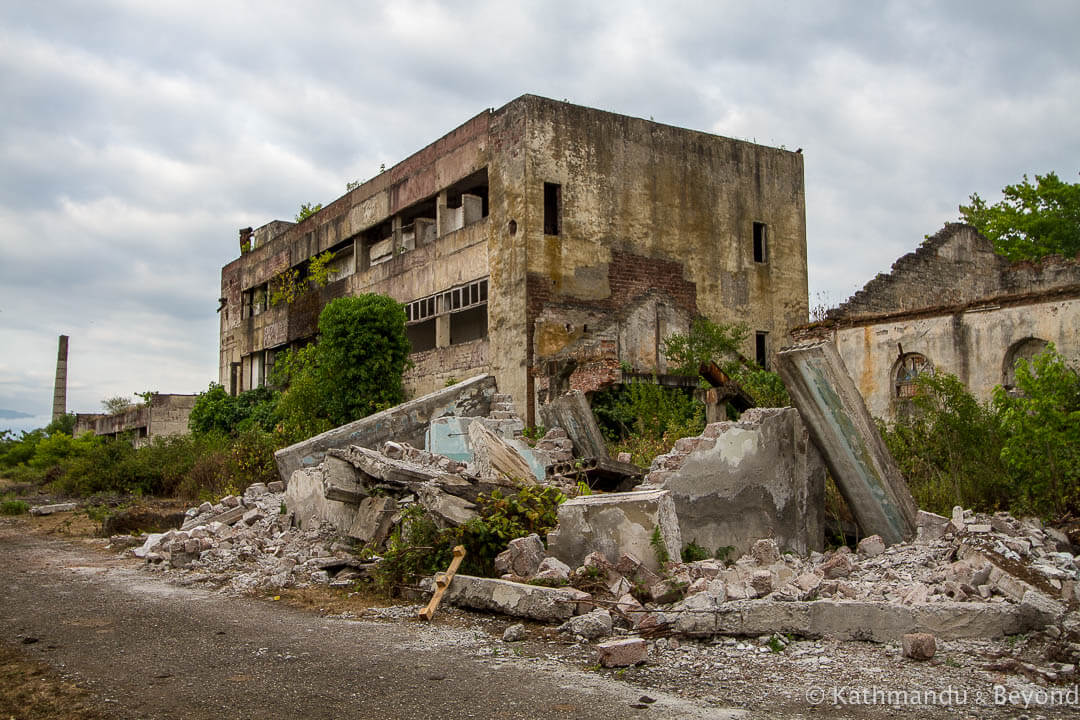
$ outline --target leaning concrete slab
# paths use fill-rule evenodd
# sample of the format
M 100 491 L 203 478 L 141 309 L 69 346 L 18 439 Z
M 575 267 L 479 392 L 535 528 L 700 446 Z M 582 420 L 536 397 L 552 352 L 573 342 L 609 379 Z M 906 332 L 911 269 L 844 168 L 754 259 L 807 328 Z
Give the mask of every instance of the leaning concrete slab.
M 653 572 L 661 571 L 660 563 L 652 543 L 654 530 L 658 528 L 663 546 L 670 559 L 677 561 L 680 557 L 682 543 L 674 504 L 668 492 L 662 488 L 637 491 L 583 496 L 566 501 L 558 508 L 558 527 L 548 534 L 548 552 L 572 568 L 580 567 L 589 553 L 597 550 L 613 565 L 625 554 L 632 556 Z
M 579 457 L 588 457 L 607 458 L 608 454 L 604 440 L 588 401 L 581 392 L 575 390 L 544 405 L 539 408 L 541 420 L 547 427 L 561 427 L 573 441 L 575 455 Z
M 384 441 L 394 440 L 422 447 L 428 425 L 432 419 L 447 415 L 472 416 L 487 415 L 496 389 L 495 377 L 488 375 L 475 377 L 313 437 L 277 451 L 274 457 L 282 480 L 288 482 L 296 470 L 315 466 L 321 463 L 328 449 L 356 445 L 371 448 Z
M 677 633 L 695 637 L 709 637 L 715 635 L 756 636 L 777 633 L 793 634 L 808 638 L 833 637 L 840 640 L 858 640 L 878 642 L 900 641 L 905 634 L 920 632 L 933 633 L 939 640 L 992 639 L 1042 629 L 1047 623 L 1047 617 L 1023 606 L 1006 603 L 975 603 L 953 602 L 908 606 L 889 602 L 820 600 L 804 602 L 740 601 L 708 604 L 708 599 L 698 600 L 700 593 L 662 614 L 661 621 L 670 623 Z
M 889 544 L 910 540 L 915 534 L 917 509 L 904 480 L 882 440 L 861 396 L 831 340 L 784 348 L 779 353 L 779 372 L 815 443 L 824 457 L 832 476 L 864 535 L 878 534 Z
M 825 466 L 795 408 L 757 408 L 746 411 L 737 422 L 711 423 L 700 437 L 682 439 L 670 453 L 657 459 L 645 485 L 666 489 L 673 499 L 684 546 L 692 542 L 710 551 L 729 547 L 734 549 L 733 558 L 748 552 L 757 539 L 774 538 L 781 549 L 803 555 L 823 549 Z
M 456 574 L 443 599 L 456 606 L 499 613 L 548 623 L 564 621 L 575 615 L 592 610 L 591 597 L 588 593 L 572 588 L 556 588 L 532 585 L 503 580 Z M 432 585 L 429 577 L 423 585 Z

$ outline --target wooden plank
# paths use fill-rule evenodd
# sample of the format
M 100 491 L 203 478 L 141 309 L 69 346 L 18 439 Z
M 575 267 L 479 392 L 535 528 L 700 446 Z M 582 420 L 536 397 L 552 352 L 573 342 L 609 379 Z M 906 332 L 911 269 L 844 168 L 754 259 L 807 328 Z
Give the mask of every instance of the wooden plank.
M 453 579 L 465 556 L 466 552 L 464 545 L 454 546 L 452 561 L 446 573 L 437 574 L 435 578 L 436 589 L 427 607 L 419 613 L 419 618 L 428 621 L 432 619 L 441 602 L 442 598 Z

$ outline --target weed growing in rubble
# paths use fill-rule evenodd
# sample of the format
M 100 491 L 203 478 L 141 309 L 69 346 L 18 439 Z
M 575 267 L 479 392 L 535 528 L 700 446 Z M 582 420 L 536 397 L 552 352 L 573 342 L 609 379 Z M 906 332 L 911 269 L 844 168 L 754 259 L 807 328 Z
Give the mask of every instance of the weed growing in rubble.
M 0 504 L 0 515 L 20 515 L 29 512 L 30 506 L 26 501 L 15 499 L 4 499 Z
M 657 560 L 661 567 L 665 566 L 671 559 L 668 550 L 661 534 L 658 524 L 653 529 L 650 539 L 650 544 L 654 551 Z
M 683 563 L 689 563 L 707 559 L 710 557 L 708 550 L 696 543 L 696 541 L 692 541 L 682 550 L 681 554 Z

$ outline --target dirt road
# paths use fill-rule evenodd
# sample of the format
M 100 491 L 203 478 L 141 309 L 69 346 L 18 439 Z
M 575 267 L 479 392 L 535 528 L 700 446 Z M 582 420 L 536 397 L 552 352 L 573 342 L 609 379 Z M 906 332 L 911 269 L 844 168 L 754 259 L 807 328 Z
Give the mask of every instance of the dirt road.
M 385 718 L 669 718 L 719 718 L 747 716 L 655 692 L 649 709 L 634 709 L 642 693 L 631 686 L 554 661 L 535 658 L 496 658 L 484 654 L 491 641 L 471 630 L 434 623 L 358 621 L 328 618 L 269 602 L 176 587 L 133 567 L 132 562 L 59 539 L 0 532 L 0 642 L 59 670 L 65 678 L 89 689 L 116 718 Z M 19 708 L 0 708 L 0 718 L 17 717 Z

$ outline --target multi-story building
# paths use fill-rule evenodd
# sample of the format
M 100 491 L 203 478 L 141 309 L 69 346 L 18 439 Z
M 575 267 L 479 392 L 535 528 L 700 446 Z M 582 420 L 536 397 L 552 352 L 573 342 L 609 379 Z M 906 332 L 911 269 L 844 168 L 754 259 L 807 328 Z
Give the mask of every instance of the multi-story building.
M 750 332 L 745 354 L 767 364 L 790 328 L 806 321 L 808 308 L 803 165 L 802 154 L 532 96 L 525 95 L 498 109 L 486 111 L 297 224 L 279 221 L 241 232 L 241 255 L 222 269 L 220 381 L 234 393 L 262 384 L 276 351 L 313 339 L 319 310 L 334 297 L 370 292 L 386 294 L 405 304 L 415 365 L 405 381 L 411 393 L 425 393 L 455 379 L 490 371 L 533 422 L 536 403 L 569 388 L 591 391 L 621 380 L 625 372 L 665 374 L 664 338 L 687 329 L 696 313 L 718 322 L 746 322 Z M 331 251 L 330 283 L 289 303 L 269 304 L 275 277 L 293 268 L 303 277 L 313 256 Z

